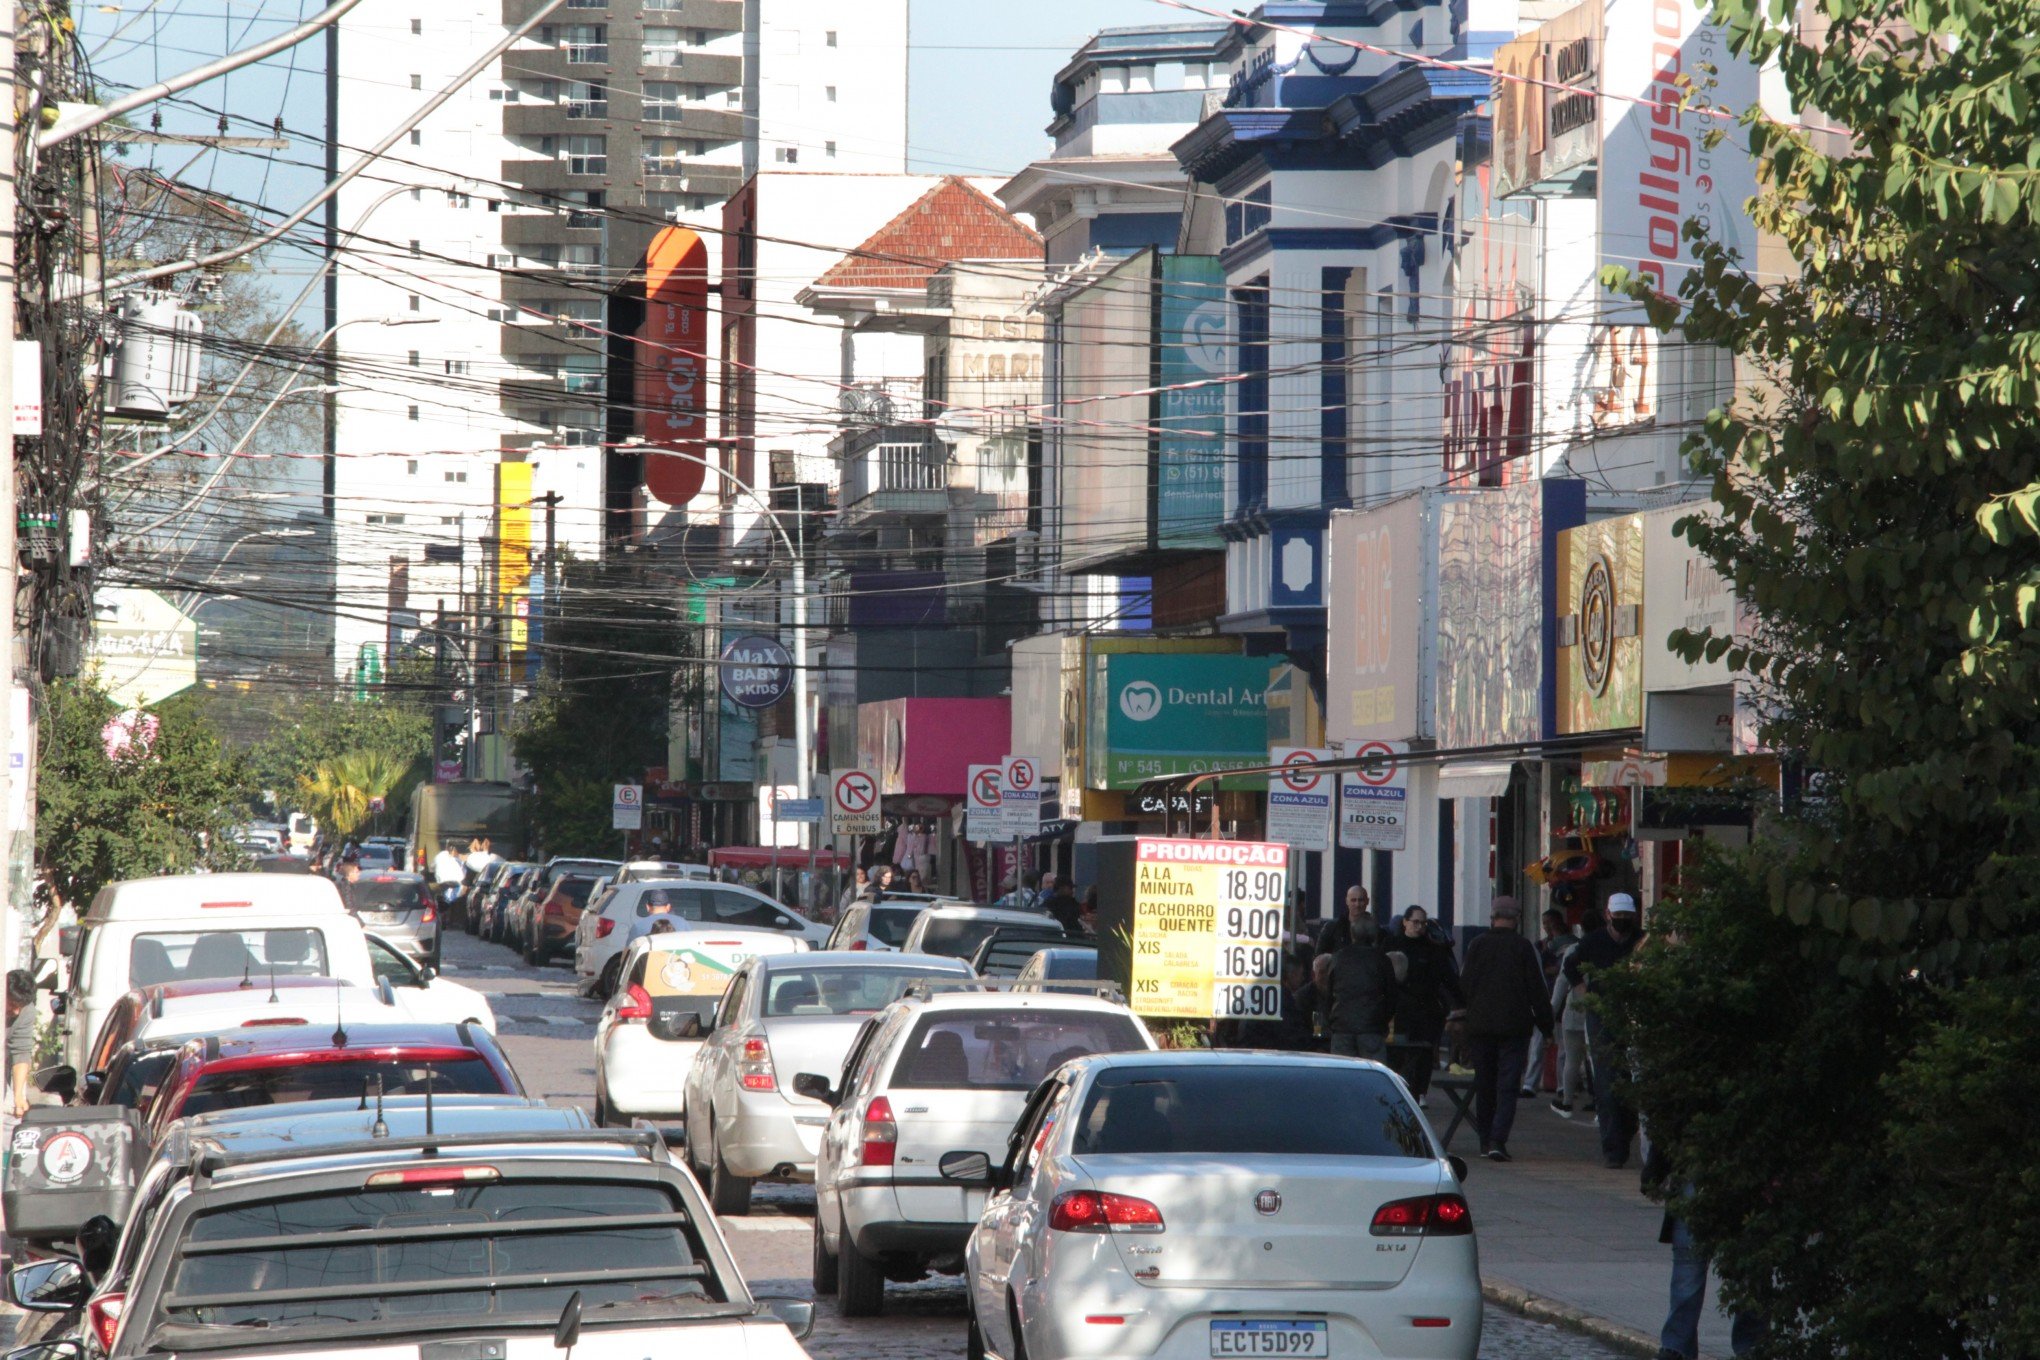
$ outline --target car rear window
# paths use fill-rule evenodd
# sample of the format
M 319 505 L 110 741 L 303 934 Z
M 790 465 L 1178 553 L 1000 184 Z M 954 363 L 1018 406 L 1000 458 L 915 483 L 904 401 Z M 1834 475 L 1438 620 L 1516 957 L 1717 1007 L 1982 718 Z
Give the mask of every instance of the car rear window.
M 925 968 L 873 966 L 790 970 L 766 975 L 765 1017 L 874 1013 L 899 998 L 911 984 L 932 976 Z M 954 978 L 966 976 L 961 971 L 934 975 Z
M 1232 1156 L 1375 1156 L 1431 1159 L 1434 1155 L 1417 1113 L 1388 1075 L 1365 1068 L 1286 1067 L 1244 1063 L 1188 1069 L 1115 1068 L 1098 1074 L 1075 1129 L 1072 1150 L 1077 1154 L 1206 1154 Z
M 671 916 L 692 921 L 701 921 L 702 909 L 699 892 L 680 889 L 655 888 L 643 890 L 638 899 L 634 914 L 640 919 L 656 916 Z
M 423 880 L 416 878 L 390 879 L 361 878 L 352 884 L 340 884 L 343 896 L 349 906 L 356 909 L 376 910 L 389 909 L 412 910 L 422 906 Z
M 904 944 L 916 920 L 924 909 L 918 905 L 907 907 L 892 907 L 877 905 L 870 911 L 865 930 L 873 937 L 892 948 L 898 948 Z
M 974 954 L 978 946 L 995 931 L 1012 923 L 989 919 L 959 918 L 936 918 L 930 920 L 920 942 L 921 952 L 938 955 L 968 959 Z
M 569 901 L 577 905 L 585 905 L 593 888 L 595 880 L 587 878 L 566 877 L 556 882 L 553 892 L 555 896 Z
M 181 1117 L 221 1110 L 323 1099 L 360 1098 L 380 1076 L 384 1095 L 423 1094 L 429 1085 L 434 1094 L 499 1094 L 507 1089 L 495 1070 L 480 1057 L 424 1062 L 404 1058 L 380 1059 L 365 1056 L 359 1060 L 299 1062 L 286 1066 L 211 1071 L 201 1074 L 175 1113 Z
M 1094 1053 L 1146 1049 L 1139 1023 L 1130 1016 L 1097 1011 L 1028 1009 L 923 1015 L 895 1064 L 890 1086 L 929 1089 L 1029 1090 L 1067 1061 Z
M 1043 975 L 1050 979 L 1092 979 L 1098 976 L 1098 956 L 1096 950 L 1056 950 L 1051 952 L 1046 960 Z
M 294 927 L 265 930 L 217 930 L 140 934 L 130 945 L 129 986 L 138 987 L 167 982 L 258 976 L 329 976 L 329 969 L 324 937 L 319 929 Z
M 554 1322 L 576 1291 L 590 1320 L 616 1316 L 617 1309 L 671 1315 L 726 1302 L 727 1296 L 705 1258 L 698 1233 L 671 1192 L 659 1184 L 550 1180 L 336 1189 L 220 1208 L 191 1218 L 167 1274 L 152 1349 L 186 1346 L 226 1327 L 259 1329 L 265 1346 L 279 1344 L 278 1330 L 309 1336 L 390 1321 L 428 1327 L 439 1317 Z

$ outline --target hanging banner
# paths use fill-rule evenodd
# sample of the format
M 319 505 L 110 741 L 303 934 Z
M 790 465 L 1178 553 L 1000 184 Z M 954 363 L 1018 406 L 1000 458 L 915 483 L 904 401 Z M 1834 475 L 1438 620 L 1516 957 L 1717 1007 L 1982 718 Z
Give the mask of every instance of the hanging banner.
M 1289 767 L 1286 773 L 1270 778 L 1267 805 L 1267 834 L 1270 840 L 1290 845 L 1295 850 L 1325 852 L 1331 849 L 1332 810 L 1335 775 L 1311 769 L 1320 762 L 1336 758 L 1328 749 L 1273 747 L 1268 763 Z
M 1282 942 L 1290 847 L 1273 843 L 1141 838 L 1136 843 L 1132 930 L 1131 1005 L 1138 1014 L 1162 1018 L 1266 1018 L 1280 1015 Z
M 646 490 L 666 505 L 683 506 L 702 490 L 707 469 L 705 394 L 708 336 L 708 251 L 698 234 L 678 226 L 662 229 L 648 246 L 645 259 L 645 314 L 633 349 L 638 432 L 646 441 L 644 476 Z M 661 456 L 660 449 L 670 449 L 680 456 Z
M 1378 756 L 1397 757 L 1376 766 L 1343 774 L 1340 781 L 1340 811 L 1338 841 L 1341 848 L 1400 851 L 1406 848 L 1407 824 L 1407 773 L 1399 758 L 1406 753 L 1406 744 L 1374 741 L 1359 743 L 1346 753 L 1350 759 Z

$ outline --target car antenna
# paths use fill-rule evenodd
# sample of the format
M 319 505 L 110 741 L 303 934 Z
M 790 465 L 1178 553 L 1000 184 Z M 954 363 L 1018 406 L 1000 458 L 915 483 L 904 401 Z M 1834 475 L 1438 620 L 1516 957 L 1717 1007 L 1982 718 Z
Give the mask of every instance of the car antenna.
M 332 1036 L 332 1042 L 335 1048 L 347 1047 L 348 1038 L 344 1023 L 344 1003 L 340 988 L 336 985 L 335 993 L 336 1011 L 336 1028 Z
M 378 1073 L 374 1075 L 376 1102 L 376 1118 L 371 1128 L 370 1135 L 372 1139 L 386 1139 L 389 1135 L 389 1130 L 384 1118 L 383 1110 L 384 1080 L 382 1074 Z
M 268 1003 L 272 1005 L 278 1004 L 279 1000 L 276 984 L 275 962 L 272 958 L 269 962 L 270 987 Z
M 239 985 L 239 990 L 252 989 L 251 973 L 252 965 L 252 954 L 244 948 L 244 973 Z
M 568 1353 L 564 1360 L 570 1360 L 572 1350 L 577 1343 L 581 1327 L 583 1307 L 581 1291 L 577 1289 L 568 1298 L 562 1310 L 553 1335 L 553 1341 L 556 1348 Z
M 431 1061 L 425 1063 L 426 1081 L 424 1096 L 425 1134 L 428 1139 L 434 1136 L 434 1119 L 433 1088 L 436 1083 L 435 1073 Z

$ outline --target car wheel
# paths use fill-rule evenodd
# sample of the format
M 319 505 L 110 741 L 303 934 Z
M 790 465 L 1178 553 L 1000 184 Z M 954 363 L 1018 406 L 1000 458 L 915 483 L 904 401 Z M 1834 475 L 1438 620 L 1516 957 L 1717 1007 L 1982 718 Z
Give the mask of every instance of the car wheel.
M 1010 1360 L 1027 1360 L 1027 1352 L 1017 1303 L 1009 1296 L 1008 1304 L 1012 1343 Z
M 838 1287 L 838 1259 L 829 1253 L 825 1243 L 818 1213 L 813 1223 L 812 1244 L 812 1280 L 814 1292 L 818 1295 L 836 1294 Z M 976 1360 L 983 1360 L 980 1355 Z
M 749 1214 L 753 1179 L 745 1177 L 739 1177 L 730 1172 L 718 1147 L 714 1152 L 709 1187 L 712 1208 L 719 1217 L 745 1216 Z
M 981 1329 L 978 1323 L 973 1305 L 968 1316 L 966 1343 L 966 1360 L 986 1360 L 986 1356 Z
M 882 1311 L 885 1278 L 879 1263 L 860 1251 L 849 1231 L 846 1218 L 842 1223 L 839 1233 L 838 1270 L 838 1301 L 840 1314 L 845 1317 L 867 1317 L 879 1315 Z
M 539 943 L 534 941 L 527 944 L 523 950 L 523 959 L 527 965 L 535 968 L 544 966 L 547 961 L 547 953 Z
M 620 969 L 621 955 L 610 960 L 604 967 L 598 979 L 594 992 L 595 999 L 605 1001 L 615 995 Z

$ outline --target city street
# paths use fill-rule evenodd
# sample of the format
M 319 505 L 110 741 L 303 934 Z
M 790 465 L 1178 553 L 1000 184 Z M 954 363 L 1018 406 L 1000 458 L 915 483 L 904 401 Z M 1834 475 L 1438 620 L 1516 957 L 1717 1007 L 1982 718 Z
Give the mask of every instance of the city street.
M 576 995 L 570 963 L 562 961 L 532 970 L 508 950 L 456 933 L 448 938 L 443 957 L 447 975 L 488 994 L 499 1020 L 499 1037 L 531 1094 L 555 1104 L 593 1108 L 592 1038 L 599 1005 Z M 853 1322 L 842 1319 L 829 1302 L 823 1305 L 807 1349 L 819 1360 L 956 1360 L 964 1351 L 964 1292 L 956 1277 L 936 1277 L 915 1286 L 889 1288 L 884 1316 Z M 725 1227 L 754 1293 L 809 1297 L 810 1231 L 814 1199 L 806 1186 L 764 1186 L 750 1218 L 725 1220 Z M 1485 1321 L 1482 1360 L 1609 1360 L 1625 1354 L 1592 1340 L 1489 1305 Z

